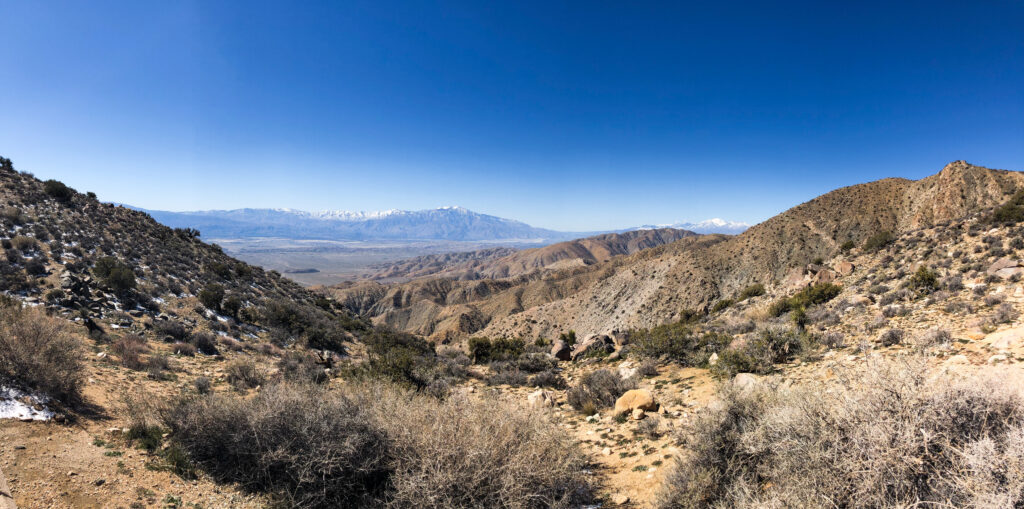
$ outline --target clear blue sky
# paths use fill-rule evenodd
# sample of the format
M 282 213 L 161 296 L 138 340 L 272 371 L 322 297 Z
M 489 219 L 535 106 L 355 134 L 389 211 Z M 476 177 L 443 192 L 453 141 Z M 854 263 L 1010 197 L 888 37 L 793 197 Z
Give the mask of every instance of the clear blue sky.
M 934 2 L 664 2 L 322 2 L 128 1 L 48 2 L 0 0 L 0 151 L 20 169 L 98 193 L 101 199 L 166 210 L 253 207 L 368 210 L 458 205 L 555 229 L 588 230 L 713 217 L 756 222 L 835 187 L 891 176 L 922 178 L 956 158 L 995 168 L 1024 169 L 1024 1 Z

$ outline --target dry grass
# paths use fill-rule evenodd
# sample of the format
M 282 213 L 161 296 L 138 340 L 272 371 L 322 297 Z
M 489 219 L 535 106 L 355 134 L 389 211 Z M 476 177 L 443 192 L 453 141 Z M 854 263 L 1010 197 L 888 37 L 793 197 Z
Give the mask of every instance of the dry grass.
M 0 383 L 13 385 L 51 397 L 65 404 L 72 405 L 80 402 L 80 389 L 83 372 L 80 343 L 71 334 L 66 321 L 49 317 L 39 311 L 9 306 L 0 307 Z
M 894 507 L 927 506 L 956 507 L 1020 507 L 1024 502 L 1024 401 L 1020 386 L 999 375 L 955 381 L 927 377 L 923 359 L 879 361 L 858 376 L 841 377 L 840 383 L 796 389 L 764 386 L 750 390 L 725 389 L 718 404 L 691 427 L 687 436 L 689 454 L 673 467 L 659 496 L 659 507 Z

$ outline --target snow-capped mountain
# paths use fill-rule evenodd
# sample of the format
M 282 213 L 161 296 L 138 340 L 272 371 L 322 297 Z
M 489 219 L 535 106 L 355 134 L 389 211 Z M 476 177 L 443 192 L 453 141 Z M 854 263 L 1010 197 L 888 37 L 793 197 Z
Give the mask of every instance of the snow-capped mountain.
M 673 228 L 689 230 L 696 233 L 705 234 L 717 233 L 728 234 L 740 234 L 751 226 L 744 222 L 729 221 L 719 218 L 713 218 L 707 220 L 696 222 L 678 222 L 669 224 L 651 225 L 645 225 L 638 228 L 643 229 L 666 228 Z
M 548 243 L 584 236 L 577 232 L 561 232 L 533 227 L 522 222 L 479 213 L 460 207 L 443 207 L 417 211 L 391 210 L 373 212 L 323 211 L 312 212 L 290 209 L 247 209 L 176 212 L 144 210 L 159 222 L 172 227 L 185 227 L 198 229 L 205 238 L 275 237 L 297 239 L 358 240 L 433 240 L 476 241 L 499 240 Z

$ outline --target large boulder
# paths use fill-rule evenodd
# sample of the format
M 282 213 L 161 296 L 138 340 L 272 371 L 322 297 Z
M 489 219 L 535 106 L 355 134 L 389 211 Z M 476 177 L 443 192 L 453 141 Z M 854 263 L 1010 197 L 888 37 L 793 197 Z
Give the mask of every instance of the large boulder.
M 638 409 L 642 411 L 657 411 L 657 404 L 652 393 L 645 389 L 634 389 L 626 392 L 615 402 L 614 412 L 616 415 L 627 414 L 631 414 Z
M 558 360 L 565 361 L 570 360 L 572 351 L 568 344 L 563 340 L 557 340 L 553 343 L 550 354 Z
M 571 352 L 571 359 L 575 361 L 588 356 L 593 355 L 609 354 L 615 350 L 613 338 L 607 335 L 588 335 L 584 340 L 576 345 Z
M 848 276 L 854 272 L 855 268 L 854 264 L 845 260 L 836 262 L 833 266 L 833 270 L 843 276 Z
M 1006 279 L 1010 278 L 1016 275 L 1024 275 L 1024 268 L 1020 260 L 1016 260 L 1008 258 L 1001 258 L 992 264 L 985 272 L 989 275 L 994 275 L 1001 278 Z

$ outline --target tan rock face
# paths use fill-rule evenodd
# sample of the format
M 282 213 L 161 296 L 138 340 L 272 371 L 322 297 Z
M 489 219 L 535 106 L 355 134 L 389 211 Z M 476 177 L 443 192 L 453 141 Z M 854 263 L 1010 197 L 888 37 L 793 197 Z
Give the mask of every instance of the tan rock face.
M 657 408 L 657 404 L 652 393 L 644 389 L 636 389 L 625 392 L 615 403 L 614 411 L 616 415 L 630 413 L 636 410 L 645 411 L 655 411 Z
M 837 272 L 843 276 L 847 276 L 853 273 L 856 267 L 851 262 L 843 260 L 835 263 L 833 269 Z

